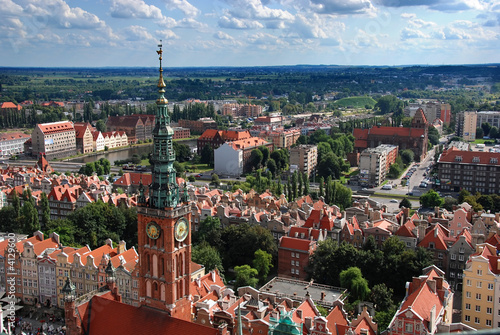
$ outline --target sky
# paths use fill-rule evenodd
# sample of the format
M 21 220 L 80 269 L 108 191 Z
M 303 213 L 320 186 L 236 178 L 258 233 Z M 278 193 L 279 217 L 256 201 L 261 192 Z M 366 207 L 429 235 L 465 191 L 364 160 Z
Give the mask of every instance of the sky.
M 263 66 L 309 64 L 314 65 L 427 65 L 500 63 L 500 0 L 0 0 L 0 66 L 59 67 L 150 67 L 159 65 L 156 51 L 161 39 L 164 67 L 235 66 Z

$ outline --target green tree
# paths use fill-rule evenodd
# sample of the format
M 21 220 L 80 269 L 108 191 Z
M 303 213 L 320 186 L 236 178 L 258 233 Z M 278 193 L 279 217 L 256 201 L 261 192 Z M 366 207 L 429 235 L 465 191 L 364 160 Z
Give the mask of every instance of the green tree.
M 49 202 L 47 196 L 44 192 L 42 192 L 40 201 L 39 206 L 42 216 L 42 220 L 41 225 L 45 230 L 48 226 L 50 222 L 50 211 Z
M 256 287 L 258 283 L 258 278 L 256 278 L 259 272 L 255 269 L 246 264 L 245 265 L 233 267 L 236 275 L 235 290 L 240 287 L 247 286 Z
M 38 212 L 34 206 L 32 201 L 25 201 L 21 209 L 21 215 L 19 219 L 23 226 L 23 233 L 30 235 L 32 235 L 35 231 L 40 230 L 39 217 Z
M 202 150 L 200 154 L 201 158 L 201 162 L 208 165 L 213 166 L 214 162 L 214 151 L 210 145 L 206 143 Z
M 107 128 L 106 124 L 104 120 L 101 119 L 96 122 L 96 130 L 102 132 L 106 132 Z
M 386 311 L 394 308 L 393 297 L 393 290 L 387 287 L 385 283 L 381 283 L 373 286 L 371 290 L 371 294 L 370 299 L 375 305 L 376 311 Z
M 405 149 L 400 152 L 400 155 L 402 160 L 405 165 L 406 166 L 410 164 L 414 161 L 414 153 L 413 151 L 409 149 Z
M 20 207 L 21 209 L 20 200 L 17 191 L 16 192 L 14 188 L 13 192 L 11 192 L 12 201 L 12 205 L 14 209 L 15 215 L 16 213 L 16 219 L 20 214 Z
M 262 153 L 262 160 L 261 164 L 265 167 L 270 157 L 270 153 L 269 149 L 265 146 L 261 146 L 258 148 Z
M 438 193 L 432 189 L 420 196 L 420 202 L 423 208 L 424 207 L 428 208 L 441 207 L 444 203 L 444 198 L 440 197 Z
M 65 246 L 71 246 L 75 247 L 80 246 L 87 243 L 75 243 L 75 236 L 76 228 L 73 223 L 73 222 L 67 219 L 57 219 L 55 220 L 51 220 L 47 226 L 45 227 L 47 236 L 54 232 L 58 234 L 60 239 L 61 244 Z
M 476 138 L 478 139 L 482 139 L 484 136 L 484 132 L 482 128 L 481 127 L 477 127 L 476 130 Z
M 436 128 L 432 127 L 429 127 L 428 135 L 428 139 L 431 144 L 434 145 L 440 144 L 439 143 L 440 135 Z
M 270 269 L 273 267 L 272 260 L 272 255 L 260 249 L 253 253 L 255 257 L 253 261 L 253 266 L 258 272 L 258 274 L 262 282 L 265 282 L 269 273 Z
M 267 167 L 271 173 L 273 177 L 276 176 L 277 171 L 277 167 L 276 163 L 274 159 L 270 158 L 267 162 Z
M 197 231 L 193 233 L 193 241 L 195 244 L 199 244 L 205 241 L 209 243 L 212 246 L 217 246 L 222 243 L 221 238 L 221 225 L 220 221 L 218 217 L 209 216 L 201 221 Z
M 218 175 L 214 173 L 213 173 L 211 177 L 211 183 L 216 186 L 216 187 L 220 185 L 220 179 Z
M 401 114 L 403 109 L 403 102 L 396 97 L 396 96 L 391 95 L 387 95 L 379 98 L 376 104 L 375 103 L 375 108 L 378 108 L 382 114 L 386 114 L 391 113 Z
M 482 122 L 481 127 L 483 130 L 484 137 L 485 136 L 489 136 L 490 131 L 491 127 L 492 126 L 488 123 L 483 123 Z
M 220 272 L 224 271 L 223 270 L 222 262 L 218 249 L 210 245 L 205 241 L 202 243 L 197 245 L 192 248 L 192 260 L 196 263 L 201 264 L 205 266 L 206 271 L 210 271 L 216 269 Z
M 0 209 L 0 231 L 4 232 L 21 233 L 22 231 L 21 227 L 18 224 L 18 214 L 13 206 L 5 206 Z
M 259 169 L 262 163 L 263 159 L 263 152 L 258 149 L 253 149 L 251 152 L 249 160 L 249 166 L 251 169 L 255 170 Z
M 340 282 L 341 286 L 347 288 L 350 293 L 349 300 L 352 302 L 359 300 L 363 300 L 370 295 L 370 291 L 367 280 L 362 276 L 361 270 L 357 267 L 351 267 L 340 272 Z
M 489 133 L 489 137 L 493 139 L 497 139 L 500 135 L 500 133 L 498 127 L 494 126 L 492 127 L 491 128 Z
M 399 208 L 405 207 L 406 208 L 410 208 L 411 210 L 412 205 L 410 201 L 406 197 L 402 199 L 399 205 Z

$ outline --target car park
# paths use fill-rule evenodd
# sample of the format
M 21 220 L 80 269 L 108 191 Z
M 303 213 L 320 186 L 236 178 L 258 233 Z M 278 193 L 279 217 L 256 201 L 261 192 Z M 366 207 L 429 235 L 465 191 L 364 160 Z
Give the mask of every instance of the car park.
M 420 182 L 419 188 L 427 188 L 428 184 L 424 182 L 422 182 L 421 184 Z

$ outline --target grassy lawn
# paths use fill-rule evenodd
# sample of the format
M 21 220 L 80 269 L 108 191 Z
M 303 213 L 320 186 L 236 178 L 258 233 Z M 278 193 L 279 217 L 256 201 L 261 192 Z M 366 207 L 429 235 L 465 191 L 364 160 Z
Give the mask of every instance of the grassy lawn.
M 360 96 L 358 97 L 351 97 L 343 98 L 337 101 L 335 101 L 335 105 L 342 107 L 344 107 L 365 108 L 366 105 L 369 105 L 372 109 L 376 102 L 373 98 L 365 96 Z
M 212 171 L 213 169 L 214 168 L 209 165 L 205 164 L 194 164 L 190 162 L 183 162 L 181 164 L 187 172 L 198 173 L 203 173 L 208 171 Z

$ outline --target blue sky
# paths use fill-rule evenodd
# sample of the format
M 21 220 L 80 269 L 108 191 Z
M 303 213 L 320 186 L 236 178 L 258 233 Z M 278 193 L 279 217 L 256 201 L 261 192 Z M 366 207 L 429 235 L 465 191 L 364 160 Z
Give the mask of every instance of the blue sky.
M 256 66 L 310 64 L 368 65 L 441 64 L 474 64 L 500 62 L 500 0 L 94 0 L 0 0 L 0 66 L 80 67 L 129 66 L 158 66 L 155 50 L 159 40 L 163 40 L 165 67 L 196 66 Z

